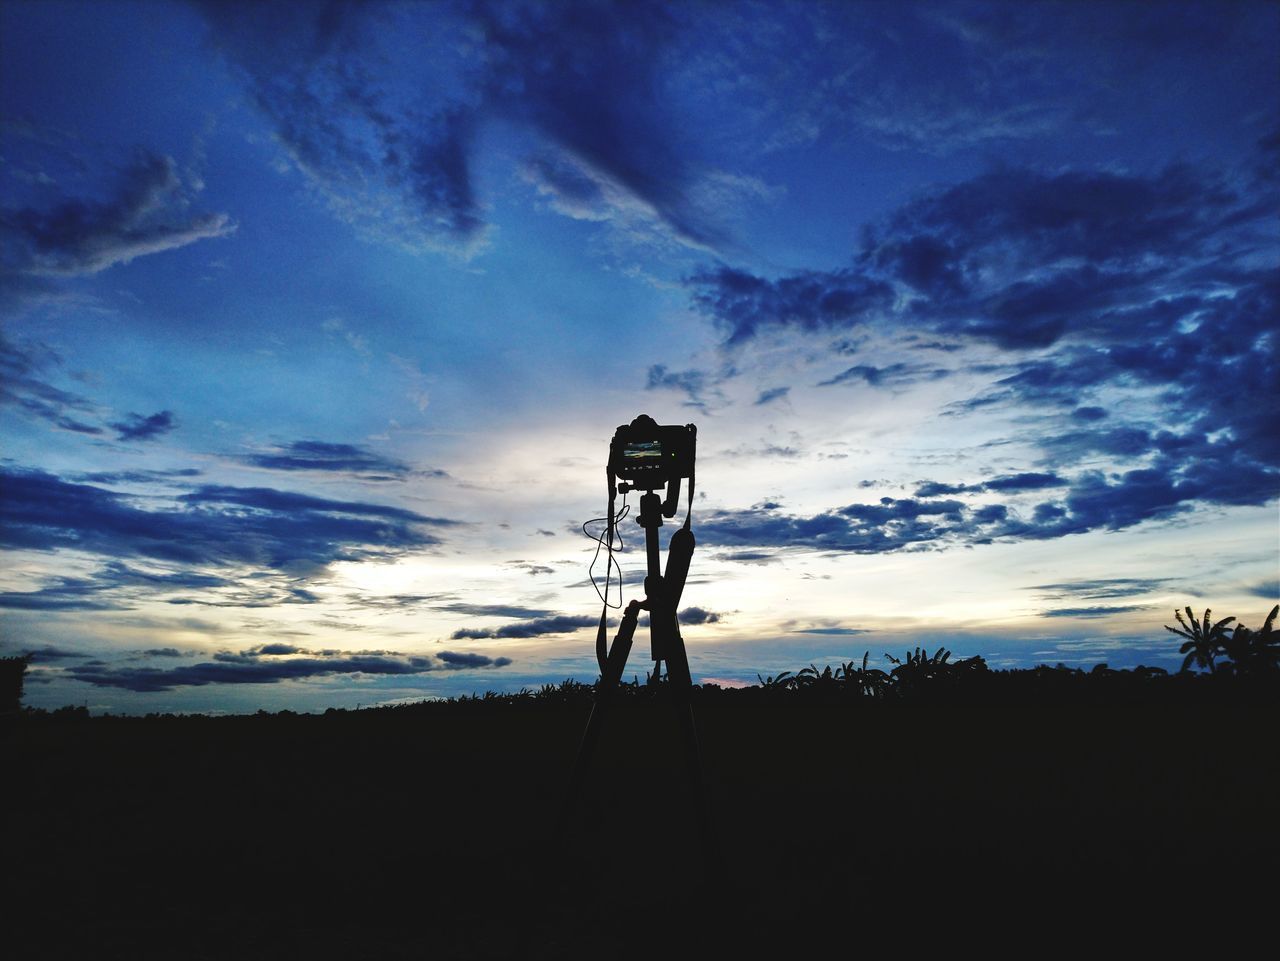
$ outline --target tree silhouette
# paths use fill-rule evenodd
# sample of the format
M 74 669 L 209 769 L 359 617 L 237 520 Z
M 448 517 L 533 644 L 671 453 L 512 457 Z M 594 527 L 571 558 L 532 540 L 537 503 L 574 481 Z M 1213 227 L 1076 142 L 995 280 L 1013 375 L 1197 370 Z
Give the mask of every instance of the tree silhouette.
M 1225 618 L 1211 625 L 1210 620 L 1211 610 L 1206 608 L 1202 623 L 1198 623 L 1189 605 L 1186 609 L 1187 620 L 1183 619 L 1182 613 L 1175 610 L 1175 617 L 1182 628 L 1176 628 L 1165 625 L 1165 629 L 1187 639 L 1180 647 L 1179 652 L 1186 655 L 1180 670 L 1184 672 L 1189 670 L 1193 664 L 1210 672 L 1215 673 L 1215 657 L 1224 652 L 1224 641 L 1227 635 L 1227 625 L 1235 621 L 1235 617 Z
M 19 709 L 22 696 L 24 675 L 31 658 L 30 653 L 18 656 L 0 658 L 0 713 L 7 714 L 16 713 Z
M 869 652 L 864 652 L 861 667 L 856 667 L 852 661 L 843 664 L 836 670 L 836 677 L 856 690 L 863 696 L 882 697 L 888 692 L 890 685 L 890 676 L 882 670 L 868 668 Z
M 1263 675 L 1280 670 L 1280 634 L 1274 630 L 1274 622 L 1280 610 L 1280 605 L 1276 605 L 1268 615 L 1261 629 L 1254 631 L 1238 623 L 1230 636 L 1223 639 L 1222 647 L 1231 664 L 1223 668 L 1234 674 L 1249 676 Z

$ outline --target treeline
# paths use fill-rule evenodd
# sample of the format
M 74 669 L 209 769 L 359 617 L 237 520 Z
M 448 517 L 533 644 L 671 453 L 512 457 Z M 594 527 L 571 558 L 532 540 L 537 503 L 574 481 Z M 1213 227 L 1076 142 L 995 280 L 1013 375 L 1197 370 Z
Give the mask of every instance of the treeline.
M 1102 663 L 1089 670 L 1061 665 L 1016 669 L 992 669 L 980 655 L 952 661 L 950 651 L 940 647 L 932 654 L 920 646 L 898 657 L 886 653 L 889 670 L 869 667 L 869 651 L 860 660 L 819 668 L 815 665 L 769 677 L 757 675 L 757 684 L 726 688 L 710 682 L 694 686 L 693 699 L 698 705 L 767 706 L 923 704 L 985 706 L 1249 704 L 1280 703 L 1280 635 L 1273 629 L 1279 606 L 1274 607 L 1258 631 L 1232 624 L 1234 617 L 1212 623 L 1209 610 L 1198 620 L 1187 607 L 1186 618 L 1176 613 L 1180 628 L 1167 628 L 1186 639 L 1178 652 L 1186 656 L 1178 673 L 1147 666 L 1116 670 Z M 323 716 L 399 717 L 462 710 L 584 708 L 594 701 L 595 685 L 570 679 L 510 693 L 492 692 L 355 710 L 329 708 Z M 668 701 L 671 693 L 666 678 L 652 675 L 620 684 L 618 701 L 635 706 Z M 27 658 L 0 658 L 11 711 L 15 711 Z M 27 708 L 18 714 L 30 719 L 69 720 L 88 718 L 86 709 L 70 707 L 48 712 Z M 304 717 L 287 710 L 274 715 L 260 710 L 256 716 Z

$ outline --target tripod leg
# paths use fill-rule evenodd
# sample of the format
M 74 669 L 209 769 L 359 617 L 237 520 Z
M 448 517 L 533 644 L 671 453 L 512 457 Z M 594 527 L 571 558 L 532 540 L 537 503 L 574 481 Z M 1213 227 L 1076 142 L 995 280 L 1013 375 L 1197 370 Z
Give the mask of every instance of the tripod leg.
M 717 836 L 711 821 L 702 773 L 701 755 L 691 697 L 692 691 L 691 674 L 683 641 L 677 627 L 668 641 L 668 673 L 675 706 L 685 745 L 687 772 L 692 804 L 697 816 L 703 847 L 704 862 L 708 870 L 720 874 L 722 866 Z
M 606 659 L 597 689 L 596 697 L 582 739 L 558 821 L 556 834 L 562 834 L 581 789 L 581 785 L 594 753 L 605 714 L 621 679 L 631 649 L 640 607 L 639 603 L 634 600 L 628 604 L 612 647 Z

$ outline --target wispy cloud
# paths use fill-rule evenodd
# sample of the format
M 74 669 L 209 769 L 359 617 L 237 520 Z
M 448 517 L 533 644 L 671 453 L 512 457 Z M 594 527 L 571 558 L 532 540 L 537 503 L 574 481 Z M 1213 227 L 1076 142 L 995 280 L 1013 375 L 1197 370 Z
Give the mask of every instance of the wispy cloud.
M 141 557 L 197 565 L 247 565 L 273 569 L 302 565 L 324 566 L 335 560 L 374 556 L 433 546 L 441 541 L 426 528 L 442 529 L 457 525 L 459 521 L 422 515 L 406 509 L 370 503 L 333 500 L 273 489 L 207 485 L 178 497 L 178 508 L 144 510 L 123 494 L 91 485 L 70 483 L 44 471 L 4 469 L 0 486 L 0 541 L 8 546 L 40 550 L 70 547 L 113 557 Z
M 5 274 L 68 276 L 92 274 L 146 255 L 179 248 L 204 239 L 227 236 L 236 229 L 227 214 L 195 213 L 189 207 L 196 190 L 181 180 L 174 159 L 140 150 L 133 162 L 118 172 L 114 189 L 105 197 L 66 197 L 49 206 L 0 210 L 0 239 L 10 258 Z
M 176 428 L 176 421 L 171 411 L 166 410 L 145 416 L 131 412 L 125 420 L 111 423 L 110 426 L 117 431 L 117 439 L 126 441 L 151 440 Z
M 451 634 L 452 639 L 524 638 L 570 633 L 585 627 L 595 627 L 598 623 L 598 618 L 586 615 L 557 615 L 520 621 L 496 627 L 466 628 L 456 630 Z
M 445 471 L 438 469 L 415 470 L 412 466 L 396 458 L 376 453 L 357 445 L 310 440 L 299 440 L 265 450 L 239 456 L 238 459 L 247 464 L 269 470 L 322 472 L 351 474 L 365 480 L 404 480 L 410 477 L 444 478 L 448 476 Z
M 222 652 L 209 661 L 166 668 L 125 665 L 114 666 L 98 661 L 65 668 L 66 675 L 99 687 L 112 687 L 141 692 L 160 692 L 212 684 L 269 684 L 335 675 L 413 675 L 433 672 L 505 667 L 513 662 L 507 657 L 491 658 L 482 654 L 444 651 L 426 657 L 387 651 L 343 652 L 331 650 L 316 651 L 275 642 L 234 653 Z

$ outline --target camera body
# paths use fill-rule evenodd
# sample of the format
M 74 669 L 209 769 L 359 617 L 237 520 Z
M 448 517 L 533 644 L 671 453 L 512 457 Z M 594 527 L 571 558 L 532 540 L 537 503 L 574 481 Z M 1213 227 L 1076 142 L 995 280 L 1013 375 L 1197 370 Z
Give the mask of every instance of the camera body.
M 611 487 L 615 478 L 627 481 L 631 490 L 655 491 L 667 486 L 667 495 L 663 508 L 663 515 L 673 517 L 679 497 L 681 479 L 692 477 L 696 450 L 696 427 L 692 425 L 659 425 L 650 416 L 642 414 L 627 425 L 619 426 L 611 442 L 608 469 Z

